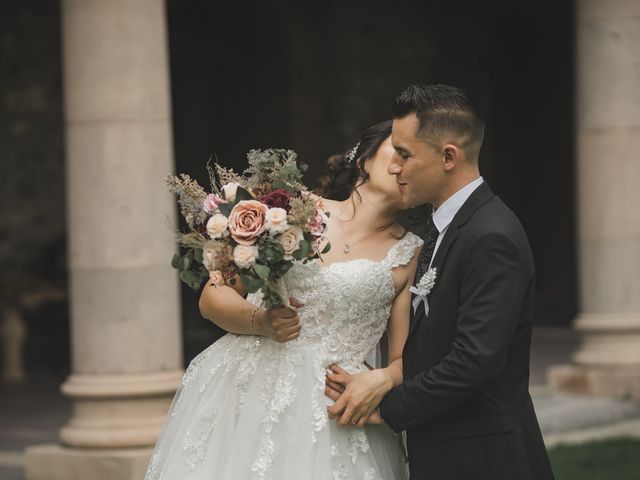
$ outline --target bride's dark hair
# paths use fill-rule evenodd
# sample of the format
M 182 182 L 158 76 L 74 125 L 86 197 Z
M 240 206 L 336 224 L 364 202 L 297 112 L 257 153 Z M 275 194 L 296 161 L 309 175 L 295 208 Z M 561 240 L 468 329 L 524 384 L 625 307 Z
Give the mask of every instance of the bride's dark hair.
M 327 161 L 327 173 L 319 178 L 319 186 L 315 192 L 326 198 L 341 201 L 347 199 L 361 185 L 368 179 L 368 174 L 364 169 L 364 162 L 375 155 L 382 143 L 391 135 L 392 121 L 388 120 L 371 126 L 362 132 L 358 143 L 353 149 L 330 157 Z
M 323 197 L 340 201 L 348 199 L 354 191 L 359 195 L 357 188 L 368 179 L 369 175 L 364 169 L 364 162 L 375 155 L 382 144 L 392 134 L 392 119 L 371 126 L 362 132 L 359 140 L 354 149 L 330 157 L 327 161 L 327 173 L 319 178 L 319 187 L 314 191 Z M 430 206 L 419 206 L 400 213 L 400 223 L 407 228 L 414 229 L 418 226 L 425 225 L 430 216 Z

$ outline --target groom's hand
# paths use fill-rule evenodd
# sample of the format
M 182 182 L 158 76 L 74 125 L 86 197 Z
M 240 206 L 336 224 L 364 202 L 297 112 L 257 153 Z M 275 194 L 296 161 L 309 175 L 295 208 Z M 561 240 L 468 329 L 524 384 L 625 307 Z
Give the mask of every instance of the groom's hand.
M 344 389 L 343 385 L 336 384 L 327 379 L 326 383 L 325 394 L 335 402 L 339 399 Z M 357 424 L 361 426 L 365 423 L 372 424 L 383 424 L 384 421 L 380 415 L 379 411 L 380 410 L 376 409 L 364 421 L 364 423 L 362 421 Z
M 297 311 L 293 309 L 301 308 L 303 304 L 290 297 L 289 302 L 293 308 L 282 307 L 274 308 L 263 310 L 256 314 L 256 319 L 258 323 L 258 330 L 261 335 L 268 337 L 280 343 L 284 343 L 293 340 L 299 336 L 301 329 L 301 323 Z
M 342 425 L 356 425 L 361 427 L 368 423 L 381 423 L 381 419 L 376 410 L 383 397 L 393 387 L 393 382 L 384 369 L 379 369 L 352 375 L 337 365 L 333 365 L 329 368 L 335 373 L 327 375 L 325 393 L 337 402 L 327 410 L 330 418 L 339 417 L 338 423 Z

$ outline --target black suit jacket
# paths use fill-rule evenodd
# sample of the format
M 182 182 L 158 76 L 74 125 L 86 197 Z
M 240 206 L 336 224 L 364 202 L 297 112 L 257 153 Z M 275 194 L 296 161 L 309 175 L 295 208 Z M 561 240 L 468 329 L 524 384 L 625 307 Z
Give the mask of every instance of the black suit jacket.
M 483 183 L 471 195 L 453 219 L 431 263 L 437 270 L 436 282 L 428 296 L 429 312 L 427 316 L 422 305 L 411 319 L 410 331 L 403 353 L 404 382 L 390 391 L 380 406 L 381 417 L 396 431 L 406 430 L 412 480 L 548 480 L 553 476 L 528 389 L 530 347 L 533 315 L 535 272 L 532 255 L 525 232 L 513 212 Z

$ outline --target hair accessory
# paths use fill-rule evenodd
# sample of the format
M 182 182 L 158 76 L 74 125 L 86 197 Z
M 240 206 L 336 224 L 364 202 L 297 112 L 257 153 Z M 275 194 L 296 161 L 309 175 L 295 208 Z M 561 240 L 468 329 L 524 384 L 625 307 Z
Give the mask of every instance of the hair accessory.
M 354 148 L 348 153 L 347 153 L 345 157 L 347 161 L 348 165 L 349 164 L 353 163 L 355 156 L 360 145 L 360 142 L 358 142 Z

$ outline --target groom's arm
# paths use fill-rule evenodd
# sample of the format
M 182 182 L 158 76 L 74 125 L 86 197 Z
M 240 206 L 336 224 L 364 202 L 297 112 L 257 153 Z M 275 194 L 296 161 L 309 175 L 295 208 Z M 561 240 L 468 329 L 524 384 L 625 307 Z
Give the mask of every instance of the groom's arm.
M 474 241 L 464 265 L 460 294 L 460 305 L 458 311 L 457 329 L 450 351 L 437 365 L 406 380 L 387 394 L 380 406 L 380 412 L 383 419 L 396 431 L 412 428 L 429 421 L 446 411 L 454 408 L 474 397 L 483 387 L 498 377 L 503 368 L 519 317 L 523 300 L 533 276 L 533 272 L 529 272 L 522 252 L 510 237 L 500 233 L 490 233 Z

